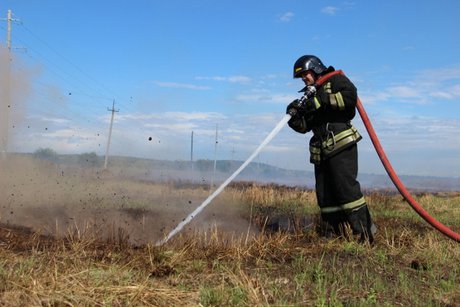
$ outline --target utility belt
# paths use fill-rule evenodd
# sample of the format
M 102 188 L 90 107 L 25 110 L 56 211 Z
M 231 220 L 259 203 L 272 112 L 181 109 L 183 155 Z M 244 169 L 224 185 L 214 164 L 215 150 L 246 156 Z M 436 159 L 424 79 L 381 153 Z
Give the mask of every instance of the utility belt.
M 349 122 L 344 123 L 329 123 L 316 127 L 312 128 L 313 136 L 310 140 L 309 146 L 310 152 L 310 162 L 314 164 L 318 164 L 323 160 L 325 160 L 336 154 L 361 140 L 362 137 L 354 126 Z

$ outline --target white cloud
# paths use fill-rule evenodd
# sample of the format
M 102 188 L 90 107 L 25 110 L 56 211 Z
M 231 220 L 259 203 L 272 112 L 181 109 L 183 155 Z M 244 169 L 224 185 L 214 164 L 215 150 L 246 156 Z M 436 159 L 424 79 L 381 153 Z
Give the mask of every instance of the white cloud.
M 216 76 L 209 77 L 199 76 L 195 78 L 198 80 L 203 80 L 220 81 L 234 83 L 247 83 L 251 81 L 252 80 L 250 77 L 238 75 L 236 76 L 228 76 L 230 77 Z
M 244 134 L 245 132 L 245 131 L 240 129 L 230 128 L 225 130 L 227 133 Z
M 134 140 L 137 135 L 149 133 L 147 134 L 163 141 L 167 140 L 172 143 L 182 142 L 177 139 L 189 134 L 193 131 L 197 134 L 204 135 L 211 135 L 215 134 L 215 125 L 227 122 L 228 118 L 223 114 L 215 112 L 163 112 L 161 113 L 139 114 L 128 114 L 120 116 L 121 118 L 116 126 L 121 131 L 125 131 L 125 139 L 130 139 L 129 134 Z
M 393 101 L 398 101 L 404 103 L 418 104 L 419 105 L 428 104 L 433 101 L 433 98 L 448 100 L 460 99 L 460 68 L 450 68 L 444 69 L 440 69 L 426 70 L 414 73 L 414 78 L 396 86 L 388 86 L 378 91 L 366 92 L 364 89 L 360 95 L 364 103 L 375 104 L 380 102 Z
M 228 81 L 232 83 L 243 83 L 250 82 L 251 80 L 251 78 L 244 76 L 233 76 L 228 78 Z
M 378 92 L 368 92 L 364 91 L 364 92 L 359 94 L 359 96 L 363 104 L 367 104 L 372 105 L 376 104 L 380 102 L 386 101 L 392 96 L 386 92 L 382 91 Z
M 240 102 L 258 102 L 262 101 L 269 102 L 271 99 L 272 98 L 267 95 L 255 94 L 240 94 L 242 95 L 237 95 L 235 99 Z
M 456 93 L 454 89 L 453 91 L 434 91 L 430 93 L 430 96 L 434 98 L 438 98 L 442 99 L 451 100 L 456 97 L 460 97 L 460 93 Z
M 72 129 L 61 129 L 59 130 L 58 130 L 41 134 L 41 136 L 45 137 L 46 138 L 70 138 L 75 137 L 76 133 L 76 130 Z M 94 133 L 84 132 L 79 132 L 78 134 L 78 138 L 83 139 L 88 138 L 92 138 L 94 137 Z
M 197 125 L 189 122 L 190 123 L 174 123 L 170 124 L 160 123 L 149 123 L 145 124 L 146 129 L 147 128 L 152 128 L 170 131 L 183 132 L 189 133 L 197 127 Z
M 116 117 L 118 121 L 139 121 L 162 120 L 180 120 L 184 121 L 195 120 L 210 120 L 223 119 L 227 117 L 222 114 L 214 112 L 166 112 L 164 113 L 151 113 L 145 114 L 135 113 L 121 114 Z
M 193 84 L 181 83 L 174 82 L 154 81 L 153 83 L 158 86 L 160 87 L 169 88 L 181 88 L 195 90 L 208 90 L 211 88 L 207 86 L 202 86 Z
M 294 17 L 294 13 L 290 12 L 285 12 L 287 13 L 282 14 L 279 19 L 280 21 L 285 22 L 290 22 L 293 17 Z
M 458 85 L 455 85 L 449 88 L 448 91 L 455 97 L 460 97 L 460 84 L 456 84 Z
M 155 119 L 162 118 L 162 115 L 157 113 L 153 114 L 130 113 L 126 114 L 121 113 L 117 115 L 116 119 L 118 122 L 123 121 L 131 121 L 129 120 L 135 121 L 150 120 Z M 108 118 L 108 116 L 104 114 L 103 118 L 104 120 Z
M 425 80 L 435 80 L 439 82 L 447 80 L 460 80 L 460 66 L 457 67 L 441 68 L 425 70 L 420 71 L 417 75 L 418 80 L 419 79 Z
M 287 106 L 293 100 L 300 97 L 300 95 L 289 94 L 275 93 L 263 92 L 259 92 L 261 93 L 241 94 L 236 96 L 236 101 L 241 102 L 258 103 L 262 103 L 283 104 Z
M 458 151 L 460 147 L 460 138 L 458 138 L 458 132 L 460 129 L 460 119 L 441 119 L 425 116 L 403 116 L 396 114 L 390 114 L 386 113 L 372 118 L 373 123 L 378 134 L 387 149 L 394 152 L 399 152 L 421 150 L 428 152 L 436 152 L 440 150 L 454 150 Z
M 38 148 L 51 148 L 61 154 L 87 152 L 100 151 L 101 152 L 105 147 L 106 138 L 96 133 L 90 129 L 80 127 L 71 129 L 67 128 L 58 129 L 44 132 L 44 133 L 37 131 L 28 131 L 28 142 L 20 142 L 16 141 L 14 145 L 15 149 L 19 151 L 28 151 L 32 152 Z
M 163 117 L 167 119 L 173 119 L 181 121 L 198 120 L 209 120 L 224 119 L 227 117 L 222 114 L 214 112 L 206 112 L 208 113 L 202 112 L 167 112 L 162 115 Z
M 321 9 L 322 14 L 323 13 L 329 15 L 335 15 L 339 9 L 339 8 L 332 6 L 327 6 Z
M 30 119 L 34 119 L 34 118 L 40 121 L 45 122 L 56 124 L 65 124 L 71 122 L 67 119 L 54 117 L 44 117 L 46 116 L 41 117 L 37 117 L 31 116 Z
M 279 75 L 275 74 L 269 74 L 261 77 L 262 80 L 271 79 L 275 79 L 280 77 Z
M 419 90 L 418 92 L 415 88 L 408 86 L 396 86 L 388 88 L 388 93 L 391 93 L 392 96 L 394 96 L 402 98 L 418 98 L 421 96 Z

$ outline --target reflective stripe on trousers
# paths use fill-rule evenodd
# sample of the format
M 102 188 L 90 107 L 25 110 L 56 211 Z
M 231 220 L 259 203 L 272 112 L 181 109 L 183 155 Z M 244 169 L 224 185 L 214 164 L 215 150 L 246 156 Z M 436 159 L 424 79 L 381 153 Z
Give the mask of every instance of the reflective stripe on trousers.
M 326 205 L 321 207 L 320 208 L 321 213 L 331 213 L 340 211 L 351 210 L 356 209 L 366 204 L 364 197 L 362 197 L 357 200 L 344 204 L 337 206 L 330 206 Z

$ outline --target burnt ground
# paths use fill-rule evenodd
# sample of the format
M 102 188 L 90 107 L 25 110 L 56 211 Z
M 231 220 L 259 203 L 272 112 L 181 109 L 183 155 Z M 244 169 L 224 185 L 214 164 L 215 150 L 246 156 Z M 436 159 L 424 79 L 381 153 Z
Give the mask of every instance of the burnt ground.
M 149 210 L 144 208 L 128 208 L 110 209 L 106 208 L 88 209 L 80 209 L 61 207 L 34 207 L 17 209 L 12 212 L 8 212 L 8 217 L 0 220 L 1 229 L 0 236 L 5 237 L 17 238 L 34 236 L 44 239 L 69 237 L 82 239 L 86 238 L 107 241 L 124 241 L 136 246 L 156 242 L 175 227 L 189 212 L 173 212 Z M 182 230 L 183 232 L 206 231 L 210 232 L 214 229 L 238 235 L 242 235 L 250 231 L 251 235 L 258 232 L 255 226 L 251 226 L 249 222 L 242 217 L 225 211 L 221 211 L 216 208 L 204 211 Z
M 130 178 L 120 175 L 115 175 L 108 171 L 101 172 L 97 169 L 72 167 L 67 167 L 26 157 L 11 156 L 6 160 L 0 160 L 0 223 L 4 229 L 21 234 L 29 234 L 33 233 L 58 238 L 66 237 L 93 238 L 100 240 L 122 240 L 134 245 L 140 245 L 157 242 L 173 229 L 210 195 L 209 187 L 180 185 L 173 183 L 157 183 Z M 236 202 L 224 195 L 218 197 L 182 231 L 210 231 L 215 228 L 234 234 L 258 232 L 241 213 Z
M 154 243 L 160 239 L 180 221 L 172 217 L 167 230 L 165 225 L 157 222 L 164 219 L 159 212 L 143 209 L 132 208 L 85 210 L 85 217 L 81 214 L 77 218 L 68 211 L 61 208 L 30 208 L 25 211 L 27 215 L 33 215 L 35 222 L 27 226 L 6 222 L 0 222 L 0 244 L 7 244 L 11 249 L 20 251 L 30 249 L 32 242 L 39 242 L 41 246 L 51 245 L 55 239 L 67 238 L 72 239 L 89 239 L 109 243 L 125 243 L 134 246 L 140 246 L 150 243 Z M 260 232 L 273 233 L 278 232 L 296 234 L 305 233 L 316 229 L 319 224 L 319 218 L 315 216 L 296 216 L 289 214 L 281 214 L 275 210 L 271 211 L 264 210 L 264 212 L 252 217 L 252 223 L 241 217 L 230 219 L 215 212 L 208 212 L 185 228 L 182 232 L 207 231 L 212 231 L 214 227 L 220 231 L 243 236 L 249 229 L 252 235 Z M 414 236 L 423 236 L 435 231 L 431 226 L 424 222 L 405 218 L 379 217 L 374 220 L 379 230 L 378 235 L 385 229 L 400 233 L 409 232 Z M 240 229 L 236 233 L 235 229 Z

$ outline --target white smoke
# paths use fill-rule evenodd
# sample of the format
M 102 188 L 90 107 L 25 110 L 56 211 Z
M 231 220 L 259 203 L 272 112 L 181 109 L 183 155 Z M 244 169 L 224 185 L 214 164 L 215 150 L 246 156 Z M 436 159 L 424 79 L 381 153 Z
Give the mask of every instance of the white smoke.
M 33 75 L 30 69 L 27 69 L 20 60 L 11 53 L 4 46 L 0 46 L 0 151 L 7 152 L 12 150 L 15 139 L 15 133 L 24 122 L 25 115 L 27 110 L 26 106 L 26 102 L 31 93 L 31 79 Z

